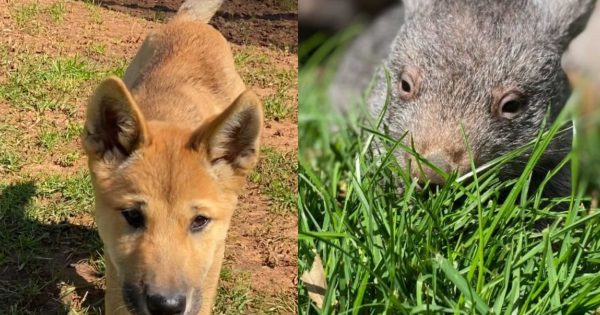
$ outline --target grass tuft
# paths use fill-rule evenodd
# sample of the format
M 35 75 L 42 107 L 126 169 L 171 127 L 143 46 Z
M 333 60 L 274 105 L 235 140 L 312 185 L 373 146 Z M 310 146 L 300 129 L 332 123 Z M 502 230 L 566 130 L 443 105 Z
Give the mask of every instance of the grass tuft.
M 249 274 L 245 275 L 239 272 L 235 271 L 228 267 L 224 267 L 221 273 L 221 286 L 219 286 L 217 300 L 213 310 L 215 314 L 246 314 L 252 301 L 251 296 L 251 291 L 249 283 Z
M 275 203 L 274 212 L 290 211 L 295 204 L 297 187 L 295 175 L 297 172 L 294 152 L 283 153 L 269 147 L 265 147 L 261 149 L 261 156 L 258 166 L 253 171 L 250 176 L 250 181 L 259 185 L 264 193 L 272 199 Z
M 28 110 L 33 109 L 39 112 L 47 110 L 61 110 L 69 112 L 75 111 L 74 97 L 84 83 L 92 82 L 111 74 L 119 74 L 122 69 L 100 69 L 92 62 L 79 56 L 69 57 L 65 56 L 54 58 L 44 55 L 36 55 L 24 53 L 16 56 L 15 61 L 15 69 L 8 73 L 8 78 L 5 83 L 0 84 L 0 95 L 16 108 Z
M 18 27 L 22 29 L 31 31 L 35 30 L 39 27 L 39 23 L 35 20 L 39 17 L 38 16 L 42 11 L 42 9 L 38 3 L 31 3 L 27 4 L 20 4 L 16 5 L 13 9 L 13 17 Z
M 390 155 L 377 156 L 372 153 L 372 142 L 376 140 L 391 149 L 404 150 L 398 141 L 376 132 L 377 128 L 364 119 L 349 120 L 323 108 L 327 102 L 323 71 L 315 60 L 309 60 L 308 66 L 300 69 L 299 161 L 299 275 L 309 269 L 316 254 L 324 263 L 328 287 L 324 294 L 323 308 L 319 311 L 310 300 L 305 285 L 299 284 L 299 309 L 301 314 L 575 314 L 593 313 L 600 307 L 600 212 L 583 206 L 590 200 L 578 191 L 566 201 L 571 205 L 565 208 L 561 200 L 543 200 L 540 191 L 528 191 L 532 167 L 552 136 L 559 132 L 559 123 L 533 143 L 531 160 L 521 177 L 508 181 L 499 180 L 499 168 L 522 151 L 501 158 L 490 168 L 467 181 L 459 181 L 453 176 L 444 187 L 418 187 Z M 564 162 L 571 161 L 577 179 L 578 156 L 573 152 Z M 540 222 L 550 223 L 542 229 Z M 564 210 L 556 210 L 559 203 Z M 326 55 L 322 51 L 314 55 Z
M 53 22 L 57 23 L 62 21 L 66 12 L 66 6 L 64 2 L 60 1 L 52 4 L 48 7 L 48 11 L 53 21 Z
M 274 87 L 274 92 L 264 97 L 263 102 L 265 114 L 265 118 L 269 119 L 280 120 L 294 117 L 295 108 L 292 104 L 295 100 L 295 95 L 291 94 L 297 79 L 297 72 L 287 68 L 282 68 L 273 64 L 268 55 L 264 54 L 259 50 L 251 54 L 245 51 L 240 51 L 234 55 L 234 61 L 239 70 L 244 82 L 249 85 L 258 86 L 273 89 Z

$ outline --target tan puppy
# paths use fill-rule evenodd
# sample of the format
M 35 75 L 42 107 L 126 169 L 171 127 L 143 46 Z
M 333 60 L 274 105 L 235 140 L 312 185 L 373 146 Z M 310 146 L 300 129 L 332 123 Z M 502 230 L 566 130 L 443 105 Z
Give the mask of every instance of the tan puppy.
M 260 102 L 252 92 L 248 91 L 235 69 L 230 47 L 222 35 L 206 23 L 219 7 L 221 0 L 187 0 L 173 20 L 148 36 L 127 71 L 123 81 L 113 76 L 100 84 L 90 101 L 85 125 L 84 144 L 95 189 L 97 226 L 105 247 L 106 269 L 106 314 L 210 314 L 214 303 L 223 256 L 226 235 L 239 193 L 243 188 L 246 176 L 257 162 L 263 115 Z

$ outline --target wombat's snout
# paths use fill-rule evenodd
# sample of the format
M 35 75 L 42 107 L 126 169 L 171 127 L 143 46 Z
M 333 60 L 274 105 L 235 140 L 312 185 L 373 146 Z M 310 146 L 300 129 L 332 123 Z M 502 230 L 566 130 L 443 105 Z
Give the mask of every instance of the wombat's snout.
M 458 171 L 461 172 L 463 168 L 462 165 L 464 154 L 463 150 L 454 151 L 450 154 L 440 150 L 430 152 L 422 153 L 421 154 L 423 158 L 447 174 Z M 438 185 L 442 185 L 446 182 L 444 176 L 423 162 L 417 164 L 413 156 L 411 158 L 411 173 L 412 177 L 418 179 L 420 183 L 428 181 L 432 184 Z

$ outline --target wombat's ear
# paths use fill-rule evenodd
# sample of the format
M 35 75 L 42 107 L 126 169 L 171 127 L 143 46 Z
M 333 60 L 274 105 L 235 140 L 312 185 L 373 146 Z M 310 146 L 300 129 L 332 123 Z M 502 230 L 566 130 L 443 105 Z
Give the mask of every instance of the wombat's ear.
M 406 0 L 402 1 L 404 6 L 405 12 L 405 19 L 409 19 L 413 16 L 423 14 L 431 10 L 435 4 L 435 0 Z
M 543 30 L 547 33 L 557 37 L 556 39 L 562 50 L 566 50 L 570 42 L 583 31 L 592 13 L 593 13 L 596 0 L 532 0 Z

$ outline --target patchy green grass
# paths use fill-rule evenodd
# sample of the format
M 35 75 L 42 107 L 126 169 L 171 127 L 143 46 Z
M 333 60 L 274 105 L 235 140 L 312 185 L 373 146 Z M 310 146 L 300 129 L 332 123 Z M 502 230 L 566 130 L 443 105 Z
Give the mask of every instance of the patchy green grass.
M 315 257 L 319 256 L 323 262 L 327 288 L 323 293 L 323 305 L 320 310 L 311 302 L 305 285 L 299 287 L 299 308 L 301 314 L 591 314 L 600 308 L 600 210 L 590 209 L 584 186 L 567 199 L 569 206 L 563 210 L 552 209 L 560 200 L 543 200 L 540 190 L 528 190 L 534 163 L 558 129 L 556 125 L 532 145 L 532 156 L 521 177 L 504 182 L 497 177 L 500 167 L 523 151 L 513 153 L 499 159 L 489 168 L 464 181 L 451 176 L 444 187 L 418 187 L 390 155 L 379 156 L 372 154 L 372 142 L 378 140 L 389 150 L 410 150 L 397 139 L 392 139 L 378 132 L 377 118 L 351 120 L 326 110 L 327 98 L 321 70 L 311 66 L 300 69 L 299 160 L 299 274 L 309 269 Z M 568 156 L 576 179 L 580 171 L 577 152 Z M 541 230 L 539 222 L 550 222 Z M 315 60 L 309 60 L 308 65 L 316 65 Z M 549 171 L 547 179 L 555 174 Z
M 63 19 L 66 12 L 66 6 L 64 2 L 60 1 L 54 3 L 49 6 L 47 10 L 51 16 L 52 20 L 56 23 L 61 22 Z
M 23 31 L 30 34 L 36 34 L 40 31 L 40 27 L 45 24 L 43 20 L 49 18 L 56 24 L 62 21 L 67 11 L 65 1 L 57 1 L 48 5 L 42 5 L 37 2 L 25 3 L 17 3 L 11 6 L 11 14 L 18 27 Z
M 91 189 L 88 175 L 83 172 L 71 177 L 52 175 L 40 175 L 12 183 L 0 182 L 0 226 L 0 261 L 6 273 L 0 279 L 3 288 L 0 292 L 0 307 L 10 305 L 13 309 L 7 313 L 22 314 L 30 314 L 39 311 L 58 311 L 53 298 L 57 297 L 62 285 L 56 281 L 64 276 L 64 264 L 76 262 L 80 259 L 96 259 L 101 245 L 95 230 L 80 224 L 81 218 L 89 220 L 92 201 Z M 100 292 L 98 286 L 91 284 L 89 290 Z M 79 281 L 83 280 L 75 278 L 70 281 Z M 72 243 L 78 244 L 75 248 Z
M 235 54 L 234 61 L 247 85 L 256 85 L 261 87 L 274 89 L 274 92 L 266 96 L 263 100 L 264 109 L 266 118 L 278 120 L 291 118 L 295 115 L 296 107 L 292 104 L 295 100 L 292 90 L 295 86 L 297 79 L 297 73 L 292 69 L 282 68 L 272 64 L 268 56 L 260 53 L 252 54 L 243 51 Z
M 66 218 L 91 213 L 93 201 L 93 195 L 89 176 L 87 171 L 82 171 L 70 176 L 54 174 L 40 174 L 33 176 L 26 180 L 27 185 L 16 185 L 17 189 L 7 190 L 3 192 L 3 198 L 7 198 L 0 204 L 4 206 L 2 213 L 16 216 L 18 215 L 26 219 L 45 223 L 60 222 L 66 220 Z M 11 203 L 17 202 L 28 202 L 21 208 L 10 207 Z M 14 188 L 12 184 L 7 184 L 3 183 L 3 188 Z M 31 193 L 30 200 L 25 200 L 26 192 Z
M 50 151 L 56 151 L 58 146 L 64 146 L 71 143 L 81 135 L 83 128 L 82 124 L 76 123 L 70 123 L 66 126 L 55 126 L 51 125 L 46 127 L 42 127 L 39 136 L 39 144 L 41 147 Z
M 92 43 L 89 49 L 90 51 L 91 52 L 100 55 L 105 55 L 107 47 L 107 45 L 103 43 Z
M 263 101 L 265 113 L 266 118 L 270 119 L 281 120 L 286 118 L 290 116 L 293 112 L 293 108 L 290 108 L 286 103 L 288 99 L 287 90 L 286 88 L 282 88 L 277 90 L 275 94 L 268 95 Z
M 83 2 L 85 3 L 85 7 L 90 15 L 90 19 L 92 23 L 100 25 L 100 24 L 104 23 L 104 19 L 102 17 L 102 10 L 100 7 L 101 1 L 99 0 L 84 0 Z
M 258 315 L 277 314 L 295 314 L 296 308 L 295 301 L 290 301 L 289 296 L 284 295 L 268 296 L 257 295 L 251 288 L 251 277 L 250 273 L 238 270 L 231 269 L 230 267 L 224 266 L 221 272 L 221 285 L 218 292 L 217 300 L 213 309 L 213 314 L 218 315 L 235 315 L 254 314 Z
M 0 83 L 0 101 L 9 106 L 9 112 L 0 121 L 0 134 L 3 140 L 0 144 L 0 173 L 12 173 L 13 177 L 20 177 L 17 173 L 25 165 L 32 165 L 50 163 L 65 167 L 72 166 L 81 156 L 80 150 L 75 142 L 80 136 L 82 129 L 82 119 L 76 114 L 87 97 L 91 94 L 93 85 L 109 74 L 122 74 L 124 70 L 124 62 L 114 61 L 110 64 L 99 64 L 84 57 L 76 56 L 54 56 L 43 54 L 35 54 L 24 51 L 17 53 L 9 62 L 0 64 L 6 70 L 5 77 Z M 31 117 L 30 122 L 22 122 L 18 117 Z
M 250 278 L 249 274 L 233 270 L 225 265 L 221 272 L 221 281 L 225 283 L 225 285 L 221 285 L 218 290 L 218 294 L 214 309 L 214 314 L 246 314 L 249 308 L 252 303 L 250 283 Z
M 12 6 L 13 17 L 18 27 L 26 31 L 35 31 L 39 26 L 38 17 L 42 10 L 41 6 L 37 3 L 28 3 L 26 4 L 16 4 L 13 8 Z
M 12 149 L 12 147 L 4 143 L 0 142 L 0 174 L 5 173 L 12 173 L 16 172 L 20 170 L 23 162 L 21 156 Z
M 279 4 L 279 8 L 285 11 L 294 12 L 298 12 L 298 1 L 296 0 L 280 0 L 278 4 Z
M 261 300 L 261 304 L 264 305 L 264 314 L 297 314 L 298 312 L 297 301 L 294 299 L 290 299 L 289 295 L 281 293 L 273 297 L 265 297 Z
M 76 104 L 75 100 L 79 98 L 82 87 L 86 83 L 97 81 L 110 74 L 117 74 L 122 71 L 120 68 L 116 69 L 109 67 L 105 68 L 83 57 L 75 56 L 66 56 L 52 57 L 48 55 L 42 55 L 26 53 L 20 53 L 13 59 L 14 69 L 8 72 L 8 78 L 5 83 L 0 84 L 0 96 L 6 100 L 14 107 L 25 110 L 34 110 L 41 112 L 48 110 L 63 110 L 67 112 L 72 112 Z
M 5 145 L 0 145 L 0 169 L 5 170 L 8 172 L 15 172 L 21 169 L 22 163 L 20 156 L 16 154 L 9 149 L 6 149 Z
M 258 75 L 260 76 L 262 80 L 271 80 L 272 84 L 275 88 L 276 92 L 266 97 L 264 101 L 264 105 L 265 115 L 267 119 L 274 119 L 278 120 L 288 118 L 294 113 L 296 107 L 290 106 L 290 100 L 294 100 L 290 90 L 297 80 L 297 75 L 295 71 L 287 70 L 278 70 L 268 74 L 266 74 L 259 71 Z
M 91 179 L 87 171 L 82 170 L 75 174 L 68 176 L 52 174 L 45 177 L 37 181 L 38 183 L 37 189 L 39 197 L 45 200 L 42 207 L 33 207 L 29 209 L 33 212 L 29 212 L 31 218 L 41 222 L 60 222 L 61 219 L 69 216 L 75 216 L 79 214 L 91 213 L 93 202 L 93 196 L 91 184 Z
M 45 148 L 50 150 L 54 149 L 56 145 L 59 141 L 60 134 L 56 131 L 50 130 L 43 130 L 39 137 L 40 139 L 40 145 Z
M 81 158 L 82 156 L 80 152 L 78 151 L 70 151 L 60 155 L 54 160 L 54 163 L 62 167 L 69 167 L 74 166 L 75 162 Z
M 275 205 L 273 209 L 277 212 L 286 211 L 290 211 L 295 205 L 297 187 L 296 186 L 296 174 L 297 165 L 295 156 L 296 152 L 283 153 L 269 147 L 262 147 L 261 154 L 258 166 L 250 175 L 250 180 L 260 186 L 262 192 L 268 196 L 274 201 Z
M 234 56 L 234 62 L 237 68 L 238 67 L 242 67 L 244 66 L 251 60 L 252 56 L 248 53 L 244 51 L 243 51 L 236 53 Z M 267 56 L 262 56 L 265 57 Z
M 101 1 L 97 0 L 84 0 L 85 6 L 90 15 L 91 20 L 96 24 L 102 24 L 103 20 L 100 7 Z

